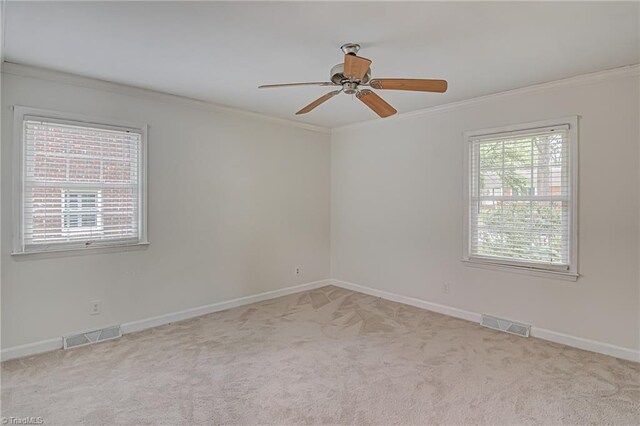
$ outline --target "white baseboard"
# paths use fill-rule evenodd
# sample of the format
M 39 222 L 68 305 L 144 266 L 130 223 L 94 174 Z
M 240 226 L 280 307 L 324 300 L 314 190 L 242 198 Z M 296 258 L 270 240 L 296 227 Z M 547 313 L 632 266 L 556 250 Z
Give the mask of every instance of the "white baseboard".
M 482 314 L 398 294 L 338 280 L 322 280 L 312 282 L 207 305 L 132 322 L 121 324 L 123 334 L 135 332 L 207 314 L 300 292 L 314 289 L 327 285 L 333 285 L 354 291 L 397 302 L 458 318 L 478 323 Z M 640 362 L 640 350 L 631 349 L 540 328 L 533 326 L 531 330 L 531 336 L 545 340 L 585 350 L 603 354 L 631 361 Z M 0 353 L 0 357 L 2 361 L 28 356 L 63 348 L 62 338 L 60 337 L 3 349 Z
M 435 312 L 454 317 L 463 319 L 474 322 L 480 322 L 480 314 L 452 307 L 434 303 L 411 297 L 401 295 L 368 287 L 362 285 L 336 280 L 331 280 L 331 284 L 336 286 L 388 300 L 413 306 Z
M 331 284 L 328 279 L 303 284 L 257 294 L 203 306 L 136 321 L 121 324 L 122 333 L 126 334 L 143 330 L 171 323 L 204 315 L 258 302 L 309 290 L 314 289 Z
M 535 327 L 531 327 L 531 336 L 541 339 L 570 346 L 576 348 L 607 355 L 623 359 L 640 363 L 640 350 L 636 350 L 629 348 L 622 347 L 602 342 L 570 335 L 554 331 Z
M 125 334 L 139 331 L 207 314 L 221 311 L 236 307 L 250 304 L 317 288 L 331 284 L 328 279 L 298 285 L 239 298 L 184 310 L 163 315 L 126 323 L 121 325 L 122 333 Z M 62 336 L 37 342 L 12 347 L 4 349 L 0 352 L 0 360 L 4 361 L 24 357 L 63 348 Z
M 60 349 L 63 347 L 63 342 L 62 337 L 60 337 L 12 347 L 4 349 L 0 352 L 0 358 L 2 361 L 19 358 Z
M 531 336 L 545 340 L 566 345 L 572 347 L 615 357 L 631 361 L 640 362 L 640 350 L 622 347 L 606 343 L 531 326 Z M 478 323 L 480 322 L 481 314 L 444 305 L 434 303 L 411 297 L 376 289 L 361 285 L 338 280 L 330 280 L 332 285 L 359 292 L 392 301 L 409 305 L 454 317 Z

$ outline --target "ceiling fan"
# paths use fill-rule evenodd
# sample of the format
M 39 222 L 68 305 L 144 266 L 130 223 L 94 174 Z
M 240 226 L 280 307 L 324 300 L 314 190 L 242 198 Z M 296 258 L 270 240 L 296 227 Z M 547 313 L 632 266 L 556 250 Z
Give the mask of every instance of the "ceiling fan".
M 344 63 L 335 65 L 331 70 L 329 82 L 322 82 L 292 83 L 262 85 L 258 88 L 272 88 L 302 86 L 342 86 L 341 89 L 330 92 L 317 99 L 298 111 L 296 115 L 305 114 L 342 92 L 348 94 L 355 94 L 357 98 L 381 117 L 388 117 L 398 112 L 372 90 L 359 88 L 362 86 L 380 90 L 399 90 L 444 93 L 448 85 L 446 80 L 421 79 L 371 79 L 371 71 L 370 66 L 373 61 L 357 55 L 361 45 L 348 42 L 340 48 L 344 53 Z

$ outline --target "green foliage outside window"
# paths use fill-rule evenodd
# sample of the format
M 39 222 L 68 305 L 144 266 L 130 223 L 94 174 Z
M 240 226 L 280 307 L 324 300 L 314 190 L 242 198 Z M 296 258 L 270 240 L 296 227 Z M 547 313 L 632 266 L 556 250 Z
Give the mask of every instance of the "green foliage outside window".
M 567 190 L 566 144 L 563 133 L 550 135 L 525 137 L 482 142 L 476 148 L 476 165 L 479 169 L 478 177 L 478 200 L 475 226 L 476 236 L 474 253 L 483 256 L 510 258 L 525 261 L 558 264 L 567 264 Z

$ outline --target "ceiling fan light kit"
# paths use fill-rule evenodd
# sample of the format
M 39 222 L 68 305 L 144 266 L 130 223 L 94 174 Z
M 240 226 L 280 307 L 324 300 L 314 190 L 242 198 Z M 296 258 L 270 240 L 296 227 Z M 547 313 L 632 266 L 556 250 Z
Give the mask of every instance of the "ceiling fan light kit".
M 297 112 L 296 115 L 305 114 L 309 112 L 338 94 L 342 93 L 349 94 L 355 94 L 357 98 L 382 118 L 397 114 L 396 110 L 373 91 L 369 89 L 361 89 L 360 86 L 369 87 L 379 90 L 398 90 L 442 93 L 446 92 L 448 85 L 447 80 L 419 79 L 371 79 L 371 60 L 356 55 L 360 49 L 360 44 L 348 43 L 341 46 L 344 56 L 344 62 L 336 65 L 331 69 L 329 82 L 290 83 L 262 85 L 258 88 L 272 88 L 302 86 L 342 86 L 342 88 L 328 93 L 317 99 Z

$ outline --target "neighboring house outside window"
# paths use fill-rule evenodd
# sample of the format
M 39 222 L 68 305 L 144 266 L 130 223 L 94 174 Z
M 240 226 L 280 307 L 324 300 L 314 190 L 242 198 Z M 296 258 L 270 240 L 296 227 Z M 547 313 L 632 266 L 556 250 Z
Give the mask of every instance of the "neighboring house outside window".
M 63 221 L 63 231 L 69 233 L 78 233 L 82 232 L 91 234 L 100 235 L 104 235 L 104 228 L 102 218 L 102 209 L 99 201 L 100 195 L 100 191 L 82 191 L 64 190 L 62 203 Z
M 23 107 L 15 107 L 19 169 L 16 187 L 16 231 L 14 241 L 14 254 L 111 246 L 146 244 L 146 163 L 146 126 L 131 126 L 104 122 L 99 120 L 74 117 Z
M 463 259 L 471 264 L 518 270 L 541 275 L 552 275 L 565 279 L 577 279 L 577 117 L 555 120 L 481 131 L 466 132 L 467 151 L 465 189 L 467 199 L 465 219 L 465 247 Z

